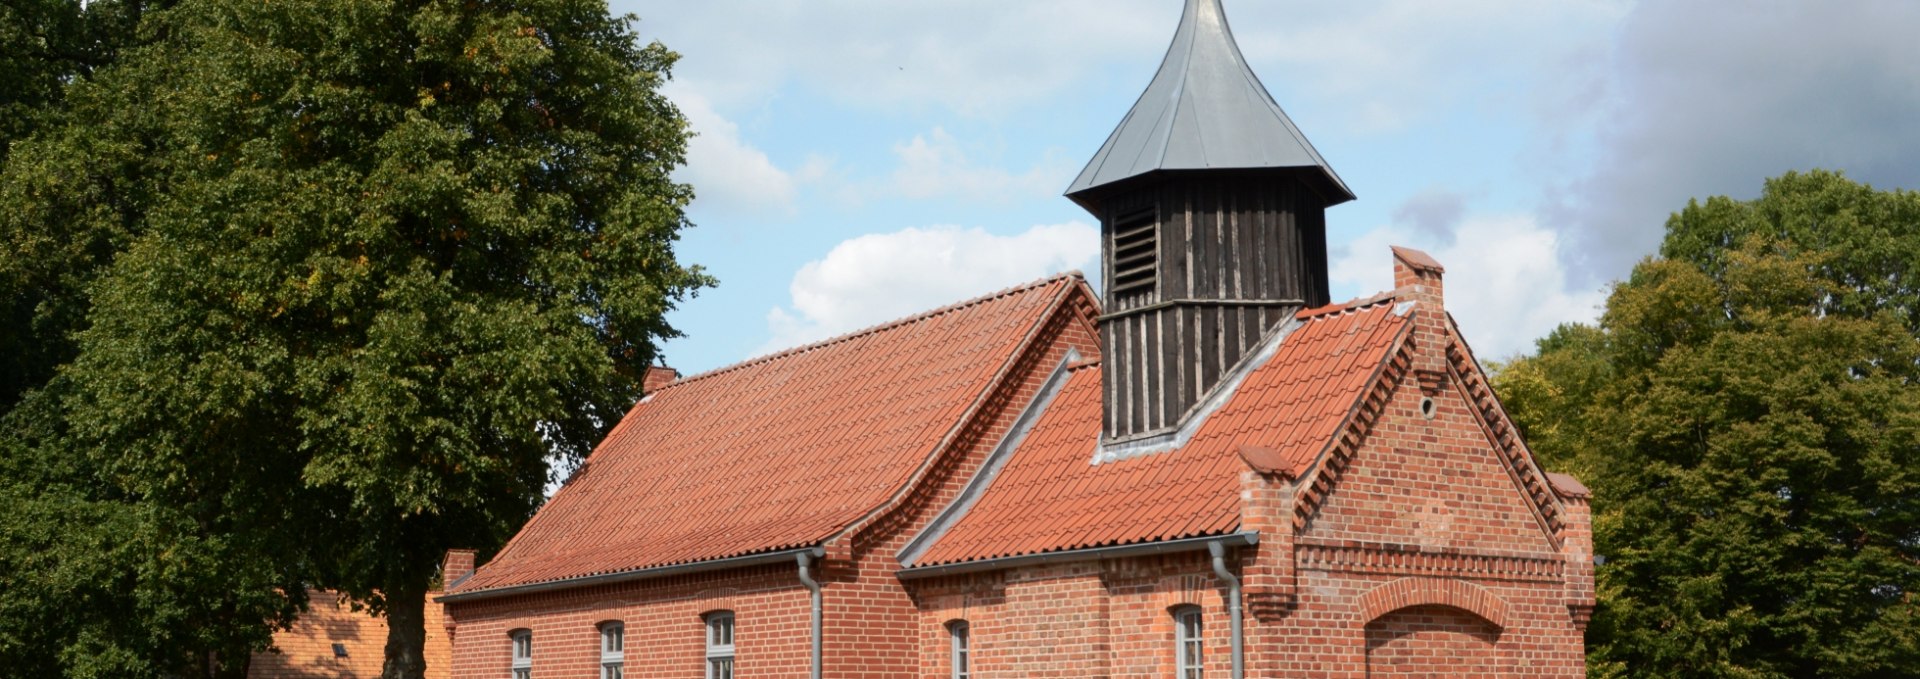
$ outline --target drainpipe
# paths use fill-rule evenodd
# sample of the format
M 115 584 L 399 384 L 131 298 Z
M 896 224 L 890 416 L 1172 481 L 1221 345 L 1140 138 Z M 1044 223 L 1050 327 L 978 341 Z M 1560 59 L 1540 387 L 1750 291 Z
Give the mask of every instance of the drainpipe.
M 811 607 L 811 636 L 810 675 L 811 679 L 822 679 L 822 639 L 823 623 L 822 610 L 823 606 L 821 584 L 812 577 L 810 571 L 813 555 L 809 552 L 802 552 L 797 555 L 799 580 L 809 590 Z M 1237 583 L 1235 589 L 1236 601 L 1238 589 Z M 1236 632 L 1236 649 L 1238 644 Z
M 1241 581 L 1228 570 L 1225 559 L 1226 550 L 1223 541 L 1208 542 L 1208 550 L 1212 558 L 1212 564 L 1215 574 L 1228 585 L 1231 634 L 1232 679 L 1245 679 L 1244 661 L 1244 632 L 1241 599 Z

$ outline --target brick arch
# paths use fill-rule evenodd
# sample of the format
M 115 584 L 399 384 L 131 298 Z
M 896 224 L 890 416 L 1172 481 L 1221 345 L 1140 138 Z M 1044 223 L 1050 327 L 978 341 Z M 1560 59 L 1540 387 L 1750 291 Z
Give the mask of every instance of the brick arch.
M 1155 597 L 1160 608 L 1166 610 L 1185 605 L 1189 605 L 1205 607 L 1206 601 L 1205 596 L 1211 590 L 1209 579 L 1203 576 L 1193 575 L 1176 575 L 1163 578 L 1157 583 Z
M 698 617 L 703 620 L 711 613 L 737 610 L 739 606 L 738 591 L 733 588 L 719 588 L 699 591 L 694 598 L 698 612 Z
M 1455 608 L 1471 613 L 1483 619 L 1499 630 L 1505 630 L 1509 613 L 1509 604 L 1489 590 L 1469 582 L 1451 579 L 1420 577 L 1406 577 L 1377 586 L 1359 597 L 1359 624 L 1363 626 L 1396 610 L 1420 605 L 1437 605 Z

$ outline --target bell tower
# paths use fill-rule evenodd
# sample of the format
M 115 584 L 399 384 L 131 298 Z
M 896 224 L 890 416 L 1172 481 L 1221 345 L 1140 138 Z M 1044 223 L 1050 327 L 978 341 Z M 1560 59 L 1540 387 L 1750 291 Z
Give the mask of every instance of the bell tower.
M 1275 102 L 1250 69 L 1232 37 L 1219 0 L 1186 0 L 1182 18 L 1162 65 L 1144 93 L 1065 193 L 1100 220 L 1103 242 L 1103 444 L 1147 439 L 1177 429 L 1273 329 L 1300 309 L 1329 302 L 1324 210 L 1355 196 Z

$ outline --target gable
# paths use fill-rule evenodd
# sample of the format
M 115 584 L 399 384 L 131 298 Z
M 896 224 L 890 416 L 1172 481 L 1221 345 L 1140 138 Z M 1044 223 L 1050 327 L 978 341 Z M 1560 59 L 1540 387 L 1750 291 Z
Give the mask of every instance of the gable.
M 1068 274 L 676 382 L 642 399 L 570 480 L 497 556 L 457 589 L 459 594 L 814 546 L 864 518 L 892 499 L 967 420 L 1053 313 L 1085 284 Z
M 1430 377 L 1433 383 L 1424 385 L 1408 371 L 1383 386 L 1386 393 L 1377 416 L 1340 464 L 1322 465 L 1315 483 L 1324 489 L 1302 523 L 1300 533 L 1304 539 L 1411 546 L 1452 551 L 1555 554 L 1558 548 L 1547 511 L 1526 491 L 1522 473 L 1504 455 L 1505 446 L 1493 436 L 1459 372 Z M 1432 417 L 1422 413 L 1422 398 L 1432 398 Z

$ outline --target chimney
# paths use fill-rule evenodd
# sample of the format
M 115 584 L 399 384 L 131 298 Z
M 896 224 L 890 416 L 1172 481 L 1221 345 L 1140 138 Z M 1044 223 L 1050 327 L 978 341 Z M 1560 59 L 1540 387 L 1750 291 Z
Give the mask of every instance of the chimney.
M 1148 439 L 1177 431 L 1275 329 L 1301 309 L 1329 303 L 1325 210 L 1355 197 L 1260 83 L 1234 41 L 1220 0 L 1188 0 L 1162 65 L 1132 109 L 1067 190 L 1067 196 L 1099 219 L 1103 242 L 1103 445 Z
M 678 379 L 680 375 L 674 368 L 663 366 L 649 366 L 643 381 L 643 393 L 650 394 L 670 384 Z
M 1445 348 L 1450 333 L 1444 303 L 1443 284 L 1444 268 L 1426 252 L 1392 245 L 1395 292 L 1401 301 L 1415 303 L 1412 311 L 1414 323 L 1414 370 L 1424 393 L 1430 396 L 1436 393 L 1446 377 Z
M 449 589 L 472 573 L 475 569 L 476 551 L 469 549 L 451 549 L 446 551 L 444 556 L 441 577 L 443 590 Z

